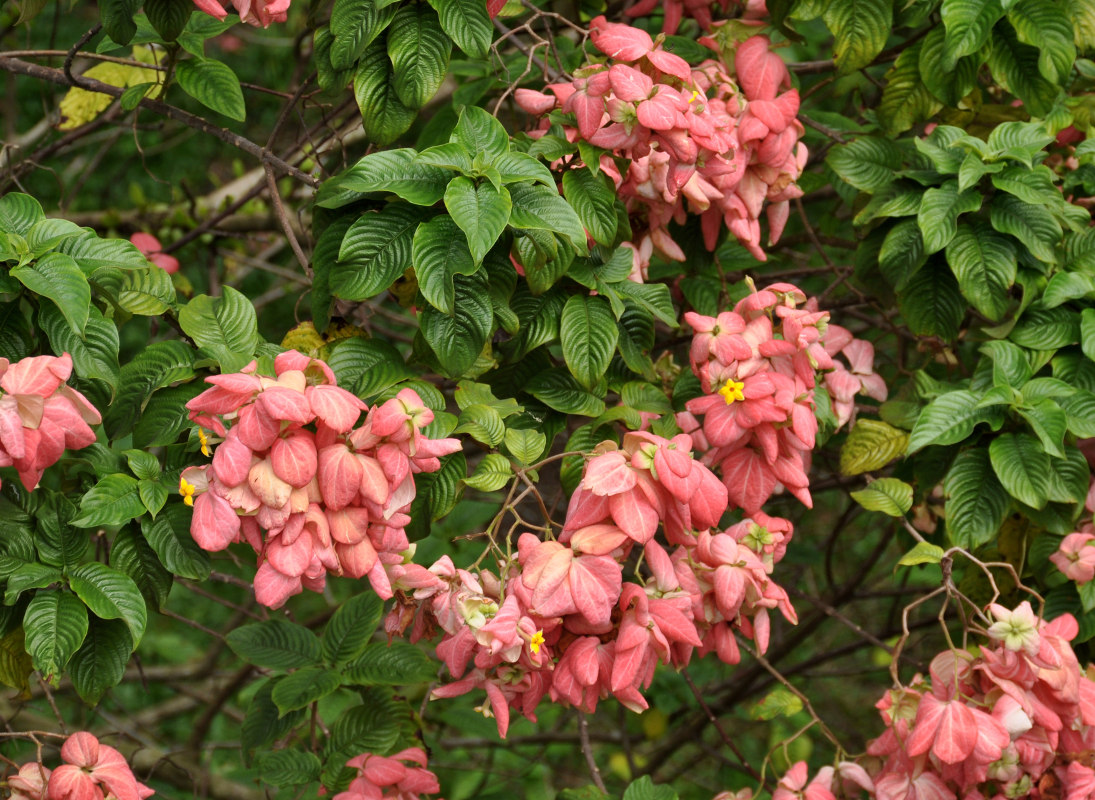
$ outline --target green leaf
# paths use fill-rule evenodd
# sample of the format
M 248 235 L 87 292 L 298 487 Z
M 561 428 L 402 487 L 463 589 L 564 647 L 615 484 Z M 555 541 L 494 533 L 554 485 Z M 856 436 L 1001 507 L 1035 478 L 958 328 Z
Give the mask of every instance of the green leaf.
M 1081 338 L 1081 325 L 1074 312 L 1064 306 L 1051 309 L 1030 309 L 1020 319 L 1011 331 L 1008 338 L 1016 344 L 1034 350 L 1051 350 L 1078 342 Z
M 142 502 L 153 520 L 168 500 L 169 490 L 158 480 L 149 480 L 143 479 L 138 481 L 138 492 Z
M 1076 47 L 1074 40 L 1073 25 L 1063 9 L 1051 0 L 1019 0 L 1013 4 L 1008 3 L 1007 18 L 1014 28 L 1019 41 L 1039 49 L 1038 69 L 1042 77 L 1051 83 L 1062 84 L 1069 77 L 1076 57 Z
M 879 252 L 879 268 L 883 275 L 896 291 L 902 291 L 907 285 L 909 281 L 924 264 L 928 258 L 924 252 L 923 238 L 916 219 L 907 219 L 897 223 L 888 232 Z M 915 211 L 919 209 L 919 192 Z
M 430 0 L 430 3 L 438 13 L 441 25 L 444 30 L 464 53 L 473 58 L 482 59 L 486 57 L 493 40 L 493 28 L 484 3 L 479 0 Z
M 1020 408 L 1019 413 L 1029 424 L 1041 443 L 1045 451 L 1051 455 L 1060 458 L 1066 456 L 1062 446 L 1067 427 L 1067 416 L 1056 401 L 1047 397 L 1031 404 L 1028 408 Z
M 412 246 L 412 261 L 420 290 L 425 298 L 431 305 L 449 315 L 454 313 L 454 297 L 453 274 L 469 275 L 479 269 L 469 249 L 465 234 L 448 215 L 442 214 L 420 225 L 414 235 Z
M 919 335 L 935 336 L 948 341 L 955 339 L 966 312 L 966 304 L 956 279 L 941 259 L 933 259 L 915 273 L 898 296 L 899 307 L 911 330 Z
M 187 0 L 147 0 L 144 4 L 144 10 L 147 17 L 152 26 L 166 42 L 174 42 L 184 30 L 194 8 L 193 4 Z
M 99 11 L 104 31 L 115 42 L 121 45 L 127 45 L 138 30 L 132 18 L 142 5 L 142 0 L 102 0 L 99 4 Z
M 104 239 L 91 232 L 85 235 L 67 239 L 57 246 L 58 251 L 71 257 L 85 274 L 89 275 L 97 269 L 104 267 L 113 267 L 125 270 L 149 268 L 149 261 L 134 245 L 123 239 Z
M 384 643 L 370 644 L 359 658 L 344 668 L 344 678 L 347 683 L 364 686 L 379 685 L 406 685 L 429 681 L 436 677 L 438 665 L 419 649 L 409 643 L 396 640 L 390 644 Z
M 387 4 L 382 7 L 373 0 L 336 0 L 331 13 L 330 29 L 334 39 L 330 47 L 330 61 L 333 68 L 337 70 L 349 69 L 389 24 L 397 12 L 397 8 Z
M 127 271 L 123 276 L 121 283 L 117 290 L 116 299 L 118 306 L 133 314 L 148 316 L 157 316 L 162 314 L 176 303 L 176 295 L 171 277 L 161 267 L 153 266 L 142 269 Z
M 509 136 L 504 126 L 493 116 L 483 109 L 475 106 L 466 106 L 462 110 L 449 141 L 459 145 L 471 156 L 479 156 L 487 163 L 492 164 L 509 152 L 510 147 Z
M 614 243 L 617 229 L 617 217 L 615 207 L 615 192 L 606 185 L 604 176 L 592 174 L 587 167 L 565 171 L 562 181 L 563 190 L 566 201 L 574 208 L 582 224 L 599 244 L 609 246 Z
M 945 553 L 942 547 L 926 542 L 919 542 L 898 561 L 898 565 L 903 566 L 910 566 L 924 564 L 936 564 L 940 563 Z
M 445 205 L 454 222 L 464 231 L 474 263 L 479 264 L 504 230 L 510 218 L 512 203 L 509 191 L 505 188 L 497 189 L 488 182 L 482 182 L 477 185 L 468 177 L 458 176 L 449 183 L 444 196 Z
M 842 179 L 859 189 L 873 194 L 894 182 L 896 171 L 900 169 L 902 164 L 902 155 L 892 140 L 876 137 L 863 136 L 848 144 L 834 146 L 830 151 L 826 162 Z
M 946 59 L 952 63 L 964 56 L 978 53 L 988 40 L 993 27 L 1004 14 L 1000 0 L 944 0 L 941 10 L 941 14 L 946 33 L 945 42 Z
M 573 208 L 553 189 L 540 185 L 512 184 L 509 189 L 513 204 L 509 223 L 513 228 L 543 230 L 558 233 L 568 239 L 576 252 L 580 255 L 585 255 L 588 251 L 586 247 L 586 233 L 581 221 Z
M 671 328 L 678 328 L 678 314 L 673 304 L 669 288 L 666 284 L 658 283 L 638 284 L 631 281 L 621 281 L 612 287 L 624 300 L 629 307 L 638 307 L 652 314 Z
M 154 454 L 139 450 L 132 449 L 123 452 L 130 469 L 139 479 L 146 479 L 153 480 L 158 478 L 162 472 L 158 458 Z
M 346 300 L 365 300 L 387 289 L 411 264 L 412 242 L 417 227 L 429 213 L 423 209 L 403 203 L 390 203 L 381 211 L 365 213 L 350 226 L 342 242 L 337 263 L 332 268 L 330 280 L 332 294 Z
M 280 679 L 275 679 L 262 682 L 249 703 L 240 731 L 241 744 L 245 753 L 259 747 L 269 745 L 287 735 L 301 722 L 305 715 L 303 711 L 294 712 L 281 716 L 271 697 L 272 691 Z
M 995 539 L 1011 508 L 1011 497 L 996 477 L 991 466 L 989 452 L 986 448 L 971 448 L 960 453 L 953 463 L 944 480 L 945 512 L 948 536 L 955 545 L 972 550 Z
M 994 27 L 987 62 L 993 76 L 1002 87 L 1020 99 L 1025 107 L 1035 116 L 1043 116 L 1049 112 L 1059 93 L 1058 87 L 1040 75 L 1040 51 L 1019 41 L 1013 28 L 1009 24 L 1002 23 Z
M 841 0 L 829 4 L 824 13 L 825 24 L 834 35 L 835 59 L 839 74 L 848 74 L 869 65 L 882 50 L 890 31 L 892 20 L 892 4 L 884 0 Z
M 282 787 L 296 786 L 312 782 L 319 779 L 322 765 L 318 756 L 313 753 L 290 748 L 261 754 L 257 761 L 257 766 L 263 781 L 273 786 Z
M 300 625 L 286 621 L 274 619 L 242 626 L 228 633 L 226 639 L 230 648 L 242 659 L 257 666 L 272 669 L 288 669 L 309 667 L 318 663 L 321 655 L 320 642 L 312 632 Z
M 42 255 L 53 249 L 66 239 L 85 235 L 85 230 L 69 220 L 52 218 L 46 218 L 34 223 L 25 236 L 26 242 L 30 252 L 36 255 Z
M 400 353 L 389 343 L 383 340 L 352 337 L 336 342 L 327 361 L 337 378 L 338 385 L 361 397 L 372 396 L 405 379 L 413 377 L 414 373 L 409 369 Z
M 271 698 L 282 716 L 289 712 L 304 708 L 337 690 L 342 682 L 338 672 L 322 667 L 304 667 L 280 679 L 272 690 Z
M 69 675 L 78 694 L 89 705 L 97 705 L 107 690 L 121 682 L 133 647 L 132 637 L 126 625 L 121 620 L 110 620 L 90 619 L 88 631 L 81 647 L 72 657 L 69 666 Z
M 376 152 L 363 157 L 355 165 L 339 175 L 324 182 L 317 195 L 317 204 L 326 208 L 337 208 L 370 193 L 392 193 L 415 205 L 432 206 L 442 199 L 445 188 L 452 176 L 449 170 L 424 164 L 416 160 L 417 152 L 410 147 Z
M 132 637 L 134 648 L 142 638 L 147 622 L 147 610 L 145 601 L 135 582 L 124 573 L 99 562 L 87 562 L 71 570 L 69 574 L 69 584 L 78 597 L 101 619 L 121 619 L 127 626 Z
M 39 202 L 29 195 L 17 192 L 11 192 L 0 197 L 0 232 L 17 234 L 25 237 L 36 224 L 45 219 L 45 215 Z
M 493 160 L 492 165 L 497 168 L 503 182 L 507 184 L 526 181 L 534 181 L 550 188 L 555 188 L 555 180 L 550 170 L 539 160 L 522 152 L 505 152 Z
M 62 493 L 39 488 L 37 491 L 39 496 L 39 504 L 34 514 L 37 521 L 37 539 L 36 543 L 41 560 L 50 565 L 69 569 L 79 563 L 87 549 L 89 542 L 86 532 L 74 528 L 70 522 L 77 512 L 73 503 Z
M 1089 438 L 1095 435 L 1095 394 L 1089 391 L 1081 390 L 1075 394 L 1060 400 L 1059 404 L 1066 413 L 1069 431 L 1080 438 Z
M 939 187 L 927 189 L 924 194 L 918 214 L 918 223 L 923 237 L 925 253 L 930 254 L 938 251 L 947 246 L 957 232 L 957 220 L 961 214 L 976 211 L 981 207 L 982 194 L 972 189 L 959 193 L 956 181 L 949 181 Z
M 973 56 L 962 58 L 956 61 L 950 57 L 946 48 L 946 34 L 943 27 L 934 27 L 925 38 L 920 52 L 918 65 L 921 79 L 933 96 L 948 106 L 957 106 L 963 98 L 971 92 L 976 85 L 978 69 L 981 65 L 980 58 Z
M 459 418 L 459 423 L 452 433 L 467 434 L 473 438 L 494 448 L 504 439 L 505 425 L 502 417 L 498 410 L 489 405 L 474 403 L 462 409 Z
M 36 669 L 55 685 L 60 673 L 83 642 L 88 630 L 88 619 L 87 608 L 76 596 L 60 590 L 39 591 L 27 606 L 23 623 L 26 639 L 26 647 Z
M 994 470 L 1005 490 L 1019 501 L 1036 509 L 1044 508 L 1048 500 L 1050 460 L 1037 439 L 1025 433 L 1007 433 L 999 436 L 992 441 L 989 447 L 989 455 Z
M 862 225 L 880 218 L 916 215 L 920 205 L 923 188 L 904 181 L 881 188 L 856 215 L 853 221 L 855 225 Z M 919 240 L 919 228 L 916 232 Z
M 878 511 L 893 517 L 902 517 L 912 508 L 913 491 L 911 486 L 895 478 L 883 478 L 869 483 L 865 489 L 851 493 L 852 498 L 864 508 L 870 511 Z
M 1014 244 L 1010 238 L 996 232 L 983 220 L 975 219 L 960 224 L 953 239 L 946 247 L 946 256 L 963 294 L 976 309 L 994 322 L 1002 319 L 1009 305 L 1009 290 L 1015 279 L 1017 268 L 1017 260 Z
M 537 374 L 526 386 L 525 390 L 550 408 L 563 413 L 594 417 L 604 413 L 605 405 L 603 399 L 585 389 L 569 374 L 559 369 L 554 369 Z
M 81 498 L 80 515 L 71 522 L 74 526 L 86 528 L 118 525 L 145 513 L 145 508 L 138 491 L 138 481 L 132 477 L 122 474 L 111 474 L 104 477 Z
M 356 753 L 369 752 L 388 752 L 396 743 L 400 730 L 399 707 L 388 694 L 373 690 L 364 693 L 365 703 L 348 709 L 335 721 L 331 728 L 330 747 L 341 766 Z
M 328 623 L 322 639 L 322 652 L 324 660 L 332 666 L 339 667 L 356 659 L 364 650 L 379 624 L 384 611 L 384 604 L 375 593 L 367 591 L 350 598 L 337 609 Z
M 916 42 L 903 50 L 886 76 L 886 85 L 877 108 L 878 119 L 886 133 L 893 134 L 908 130 L 917 122 L 934 114 L 942 105 L 932 94 L 921 79 L 919 69 L 919 58 L 922 42 Z
M 431 308 L 423 309 L 419 319 L 421 333 L 437 357 L 444 373 L 450 377 L 459 377 L 470 369 L 482 351 L 491 333 L 493 316 L 486 271 L 481 270 L 470 276 L 457 275 L 453 277 L 455 315 L 450 316 Z
M 417 108 L 410 108 L 401 101 L 395 89 L 395 78 L 384 42 L 376 41 L 367 47 L 358 64 L 353 81 L 354 94 L 362 116 L 363 127 L 368 138 L 379 145 L 385 145 L 394 141 L 409 129 L 417 116 Z
M 133 430 L 133 444 L 138 447 L 162 446 L 174 443 L 181 431 L 191 426 L 185 406 L 192 399 L 209 386 L 201 382 L 192 381 L 178 386 L 160 390 L 153 393 Z
M 783 689 L 777 689 L 761 701 L 751 707 L 750 714 L 760 710 L 761 715 L 771 711 L 771 716 L 752 717 L 758 719 L 770 719 L 785 713 L 789 716 L 802 708 L 801 701 L 792 694 Z M 649 776 L 643 776 L 629 785 L 623 794 L 623 800 L 678 800 L 677 793 L 668 785 L 655 785 Z M 565 800 L 596 800 L 597 795 L 586 795 L 581 797 L 568 798 Z M 788 700 L 784 695 L 789 695 L 792 699 Z M 796 700 L 799 708 L 794 709 Z
M 246 108 L 239 80 L 230 67 L 216 60 L 195 58 L 184 60 L 176 64 L 176 76 L 179 86 L 189 95 L 210 109 L 238 121 L 244 121 L 246 117 Z
M 997 427 L 1002 420 L 1002 412 L 996 407 L 979 408 L 980 396 L 966 389 L 942 393 L 923 409 L 909 437 L 907 449 L 909 455 L 929 445 L 946 445 L 958 443 L 967 438 L 979 423 L 985 422 Z
M 14 606 L 22 594 L 28 590 L 44 588 L 60 581 L 63 577 L 60 570 L 37 563 L 32 562 L 21 564 L 8 575 L 4 598 L 4 605 Z
M 387 35 L 387 46 L 394 70 L 393 86 L 398 97 L 405 106 L 412 108 L 422 108 L 436 93 L 447 74 L 452 42 L 442 29 L 436 12 L 427 4 L 417 3 L 400 7 L 390 25 Z
M 798 696 L 787 689 L 778 687 L 768 693 L 765 697 L 751 705 L 748 709 L 749 719 L 758 720 L 770 720 L 783 716 L 792 716 L 802 710 L 803 706 L 802 700 Z
M 54 353 L 59 354 L 66 352 L 72 356 L 75 375 L 87 379 L 93 378 L 105 381 L 113 388 L 117 384 L 119 368 L 118 356 L 119 346 L 118 329 L 112 321 L 106 320 L 95 306 L 89 307 L 89 315 L 81 336 L 73 331 L 59 309 L 54 304 L 44 304 L 39 308 L 38 323 L 49 339 Z
M 38 259 L 31 265 L 14 267 L 10 272 L 11 276 L 17 279 L 32 292 L 52 300 L 75 334 L 82 336 L 89 314 L 91 291 L 86 277 L 71 257 L 55 252 Z
M 564 359 L 570 371 L 586 389 L 591 389 L 603 378 L 616 347 L 619 334 L 615 318 L 604 297 L 591 297 L 583 295 L 574 295 L 566 302 L 560 320 L 560 337 Z
M 223 373 L 237 372 L 250 362 L 260 341 L 257 324 L 257 316 L 253 305 L 244 294 L 228 286 L 223 286 L 221 297 L 215 298 L 205 295 L 197 295 L 179 311 L 178 318 L 183 331 L 204 351 L 209 353 L 219 361 Z
M 167 601 L 173 582 L 173 576 L 163 565 L 144 539 L 134 532 L 133 526 L 125 526 L 115 535 L 110 554 L 110 562 L 113 567 L 127 575 L 135 583 L 146 602 L 156 608 L 162 607 Z
M 1052 459 L 1047 494 L 1050 501 L 1062 503 L 1078 503 L 1085 500 L 1090 486 L 1090 469 L 1082 452 L 1076 448 L 1068 448 L 1063 458 Z
M 852 476 L 879 469 L 904 453 L 908 440 L 908 433 L 882 421 L 867 419 L 859 419 L 849 433 L 840 453 L 840 470 L 845 475 Z
M 465 484 L 481 491 L 490 492 L 499 490 L 509 482 L 513 475 L 512 469 L 509 460 L 504 456 L 494 453 L 486 455 L 479 463 L 473 473 L 463 480 Z
M 197 546 L 189 532 L 190 520 L 192 512 L 183 505 L 173 505 L 155 520 L 141 519 L 142 532 L 148 544 L 165 567 L 172 573 L 181 577 L 201 581 L 208 578 L 210 570 L 210 560 L 208 554 Z
M 529 465 L 535 462 L 542 454 L 547 444 L 547 438 L 541 431 L 525 429 L 521 430 L 511 428 L 506 430 L 504 441 L 506 447 L 513 457 L 523 464 Z
M 1062 236 L 1062 228 L 1047 208 L 1041 205 L 1032 205 L 1008 194 L 999 194 L 994 197 L 990 206 L 990 219 L 993 227 L 1000 232 L 1013 235 L 1028 248 L 1033 255 L 1040 260 L 1052 263 L 1057 263 L 1056 247 Z
M 987 342 L 980 347 L 980 352 L 989 356 L 993 363 L 993 382 L 995 386 L 1008 386 L 1019 388 L 1028 381 L 1033 373 L 1032 368 L 1023 349 L 1009 342 L 996 340 Z

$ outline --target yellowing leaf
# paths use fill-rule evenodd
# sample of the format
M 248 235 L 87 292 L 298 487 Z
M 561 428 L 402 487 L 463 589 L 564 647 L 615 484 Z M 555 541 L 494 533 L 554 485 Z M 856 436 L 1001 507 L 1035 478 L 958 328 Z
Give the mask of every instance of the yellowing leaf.
M 93 122 L 115 99 L 109 95 L 74 87 L 66 93 L 60 104 L 61 123 L 57 127 L 61 130 L 71 130 Z M 163 74 L 159 71 L 110 62 L 103 62 L 85 71 L 82 76 L 121 88 L 125 88 L 145 83 L 160 83 Z M 158 63 L 155 54 L 148 47 L 134 47 L 132 55 L 134 60 L 150 64 Z M 159 86 L 150 92 L 151 96 L 157 96 L 160 91 Z
M 927 542 L 920 542 L 911 550 L 904 555 L 898 562 L 899 565 L 909 566 L 923 564 L 933 564 L 940 563 L 945 553 L 941 547 Z

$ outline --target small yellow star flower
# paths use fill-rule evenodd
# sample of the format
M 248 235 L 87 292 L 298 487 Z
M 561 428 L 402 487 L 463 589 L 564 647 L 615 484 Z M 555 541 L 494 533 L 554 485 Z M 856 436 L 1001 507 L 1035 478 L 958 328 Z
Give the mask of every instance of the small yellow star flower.
M 545 638 L 542 629 L 536 631 L 533 635 L 530 641 L 530 649 L 534 654 L 538 654 L 545 641 Z
M 179 493 L 182 495 L 184 504 L 192 507 L 194 503 L 194 496 L 196 489 L 194 485 L 189 483 L 185 478 L 180 478 Z
M 694 90 L 688 102 L 695 102 L 700 99 L 701 101 L 706 99 L 702 93 L 697 90 Z
M 209 441 L 204 430 L 199 427 L 198 430 L 198 435 L 201 446 L 201 451 L 203 455 L 207 457 L 211 456 L 211 451 L 209 447 Z
M 744 400 L 743 390 L 744 386 L 744 382 L 734 381 L 732 378 L 727 380 L 723 387 L 717 391 L 724 398 L 727 405 L 731 405 L 736 401 L 740 401 Z

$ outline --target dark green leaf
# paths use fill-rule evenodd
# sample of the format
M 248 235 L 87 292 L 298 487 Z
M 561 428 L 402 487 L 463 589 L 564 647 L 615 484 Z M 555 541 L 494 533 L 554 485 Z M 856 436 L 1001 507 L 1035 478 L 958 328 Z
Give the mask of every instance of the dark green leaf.
M 320 642 L 312 632 L 302 626 L 282 620 L 268 620 L 263 622 L 248 624 L 229 632 L 226 638 L 228 645 L 239 657 L 256 666 L 274 669 L 304 668 L 317 664 L 320 659 Z
M 243 121 L 246 117 L 246 108 L 239 80 L 230 67 L 216 60 L 195 58 L 181 61 L 176 66 L 175 74 L 180 87 L 189 95 L 207 107 L 234 120 Z
M 322 640 L 322 651 L 325 661 L 334 666 L 339 667 L 356 659 L 365 648 L 379 623 L 384 610 L 384 604 L 375 593 L 367 591 L 350 598 L 337 609 L 327 625 Z

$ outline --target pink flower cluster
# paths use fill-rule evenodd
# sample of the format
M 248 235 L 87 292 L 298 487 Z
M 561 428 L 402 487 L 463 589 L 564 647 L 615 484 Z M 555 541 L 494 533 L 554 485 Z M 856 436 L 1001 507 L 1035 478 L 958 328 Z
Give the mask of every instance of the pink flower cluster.
M 1050 556 L 1050 561 L 1070 579 L 1082 585 L 1095 578 L 1095 523 L 1089 518 L 1078 530 L 1064 537 L 1057 552 Z M 1077 442 L 1077 446 L 1084 455 L 1090 466 L 1095 460 L 1095 439 L 1085 439 Z M 1095 476 L 1090 481 L 1088 494 L 1085 499 L 1085 510 L 1090 514 L 1095 512 Z
M 161 243 L 155 236 L 143 232 L 133 233 L 129 240 L 150 262 L 159 267 L 169 274 L 177 273 L 181 265 L 175 257 L 163 252 Z
M 609 60 L 581 68 L 572 82 L 548 85 L 549 94 L 519 88 L 514 98 L 530 114 L 542 115 L 556 108 L 575 115 L 576 127 L 565 127 L 569 141 L 586 141 L 627 161 L 628 166 L 622 174 L 611 156 L 602 156 L 599 166 L 612 178 L 631 215 L 646 219 L 648 231 L 637 235 L 634 246 L 637 269 L 644 270 L 653 249 L 670 259 L 684 261 L 684 252 L 668 231 L 670 221 L 684 222 L 688 213 L 701 215 L 704 241 L 708 250 L 714 250 L 723 225 L 759 260 L 764 260 L 759 219 L 764 203 L 768 200 L 769 242 L 777 241 L 787 220 L 790 200 L 802 195 L 795 182 L 806 162 L 807 150 L 799 141 L 804 129 L 798 120 L 799 94 L 791 85 L 784 61 L 770 51 L 767 37 L 753 36 L 738 46 L 733 62 L 741 91 L 724 64 L 711 58 L 693 69 L 682 58 L 666 51 L 641 29 L 607 22 L 602 15 L 591 22 L 591 41 Z M 545 118 L 533 136 L 542 135 L 552 124 Z
M 391 576 L 401 576 L 406 553 L 411 549 L 405 531 L 408 509 L 416 494 L 414 473 L 437 471 L 440 457 L 461 449 L 457 439 L 431 440 L 421 432 L 434 416 L 410 388 L 373 409 L 339 386 L 327 364 L 290 350 L 275 358 L 276 379 L 256 374 L 254 362 L 240 373 L 207 377 L 213 386 L 188 403 L 191 421 L 225 439 L 216 447 L 211 465 L 187 468 L 181 476 L 180 492 L 195 509 L 190 530 L 196 542 L 207 551 L 220 551 L 242 538 L 260 555 L 255 587 L 257 601 L 275 609 L 306 587 L 320 592 L 329 573 L 368 579 L 380 597 L 392 597 Z M 364 423 L 357 425 L 361 411 L 369 411 Z
M 832 800 L 865 794 L 878 800 L 1003 800 L 1020 797 L 1090 800 L 1095 797 L 1095 774 L 1089 754 L 1095 750 L 1095 684 L 1080 667 L 1069 643 L 1079 630 L 1075 619 L 1066 614 L 1047 624 L 1038 619 L 1026 601 L 1013 611 L 995 604 L 989 607 L 995 621 L 986 631 L 992 643 L 976 656 L 964 650 L 944 651 L 931 662 L 929 678 L 916 677 L 910 685 L 891 690 L 877 705 L 887 730 L 869 744 L 865 759 L 824 768 L 809 783 L 805 763 L 795 764 L 773 794 L 773 800 Z
M 137 781 L 125 759 L 116 749 L 100 743 L 96 737 L 86 732 L 79 732 L 68 737 L 61 749 L 63 764 L 52 771 L 39 763 L 33 762 L 22 765 L 16 774 L 8 778 L 11 800 L 114 800 L 142 800 L 153 795 L 153 790 Z
M 436 794 L 441 790 L 436 776 L 426 768 L 427 758 L 422 748 L 408 748 L 388 757 L 367 753 L 348 760 L 347 766 L 359 770 L 359 775 L 351 783 L 347 790 L 334 796 L 333 800 L 417 800 L 422 794 Z
M 664 8 L 663 32 L 671 35 L 676 33 L 683 17 L 687 16 L 695 19 L 705 30 L 712 27 L 713 21 L 711 12 L 712 0 L 641 0 L 624 11 L 627 16 L 632 17 L 644 16 L 653 12 L 660 7 Z M 758 19 L 768 15 L 765 0 L 744 0 L 744 19 Z M 731 0 L 714 0 L 725 14 L 732 4 L 738 4 Z
M 281 23 L 286 21 L 291 0 L 231 0 L 231 4 L 242 21 L 247 24 L 267 28 L 273 22 Z M 193 0 L 197 9 L 223 21 L 227 16 L 228 3 L 224 0 Z
M 0 357 L 0 467 L 14 466 L 22 483 L 29 492 L 36 488 L 45 470 L 60 458 L 65 449 L 80 449 L 96 442 L 96 436 L 89 426 L 101 423 L 101 415 L 81 393 L 66 384 L 72 370 L 72 358 L 66 353 L 59 357 L 45 355 L 25 358 L 13 364 Z
M 1079 530 L 1064 537 L 1057 552 L 1050 556 L 1050 560 L 1069 579 L 1079 584 L 1085 584 L 1095 578 L 1095 524 L 1088 520 Z
M 715 651 L 727 663 L 739 661 L 736 633 L 753 639 L 760 651 L 767 649 L 770 609 L 778 609 L 792 622 L 796 617 L 785 592 L 770 577 L 773 565 L 782 557 L 791 534 L 791 524 L 759 514 L 722 532 L 716 528 L 727 507 L 727 492 L 714 474 L 691 455 L 691 439 L 683 434 L 668 440 L 646 432 L 627 433 L 620 449 L 612 441 L 600 444 L 588 462 L 558 538 L 544 540 L 528 532 L 519 537 L 516 554 L 504 554 L 498 572 L 456 569 L 447 556 L 428 569 L 418 567 L 395 586 L 414 595 L 393 607 L 385 628 L 393 635 L 412 625 L 413 640 L 441 630 L 444 635 L 436 650 L 457 680 L 434 691 L 436 697 L 455 697 L 477 688 L 485 689 L 501 735 L 505 737 L 512 707 L 535 720 L 535 709 L 544 697 L 592 712 L 600 699 L 612 696 L 636 712 L 648 707 L 641 691 L 649 686 L 658 663 L 685 666 L 694 654 Z M 641 550 L 643 568 L 633 581 L 624 577 L 624 566 Z
M 811 508 L 808 472 L 818 427 L 813 394 L 819 370 L 829 370 L 824 379 L 832 397 L 833 409 L 841 425 L 853 417 L 855 393 L 862 392 L 882 401 L 887 395 L 886 385 L 872 372 L 873 345 L 853 338 L 847 330 L 828 323 L 829 313 L 817 310 L 817 303 L 791 284 L 779 283 L 744 297 L 734 308 L 713 318 L 690 312 L 684 316 L 695 332 L 690 352 L 691 364 L 705 394 L 686 403 L 686 411 L 677 415 L 678 426 L 691 435 L 706 464 L 718 465 L 732 504 L 752 514 L 781 486 Z M 849 360 L 850 369 L 833 358 L 840 352 Z

